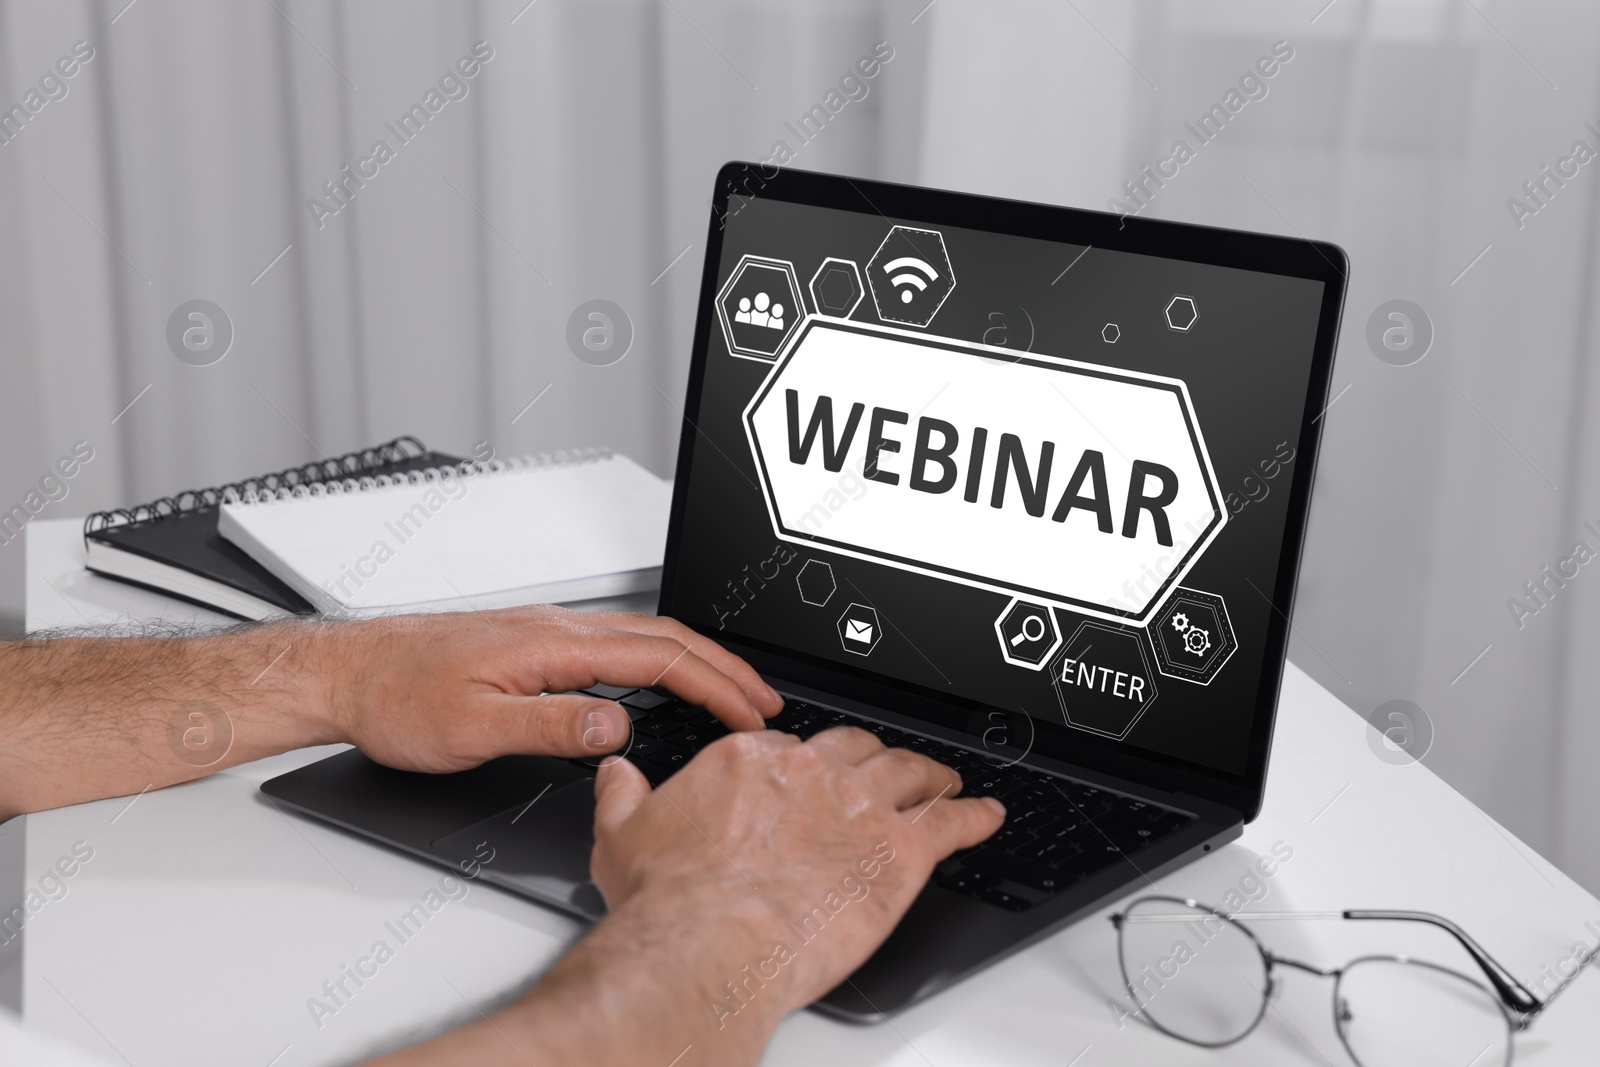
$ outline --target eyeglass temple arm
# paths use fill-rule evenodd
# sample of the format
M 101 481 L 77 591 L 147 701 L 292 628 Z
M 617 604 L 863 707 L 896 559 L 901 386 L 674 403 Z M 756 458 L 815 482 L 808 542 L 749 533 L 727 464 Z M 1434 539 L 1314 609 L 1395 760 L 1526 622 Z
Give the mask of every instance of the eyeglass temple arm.
M 1427 912 L 1371 910 L 1345 910 L 1342 917 L 1351 920 L 1378 920 L 1423 922 L 1441 928 L 1457 940 L 1482 970 L 1505 1005 L 1522 1014 L 1533 1014 L 1543 1009 L 1544 1003 L 1528 990 L 1504 967 L 1496 961 L 1461 928 L 1444 917 Z

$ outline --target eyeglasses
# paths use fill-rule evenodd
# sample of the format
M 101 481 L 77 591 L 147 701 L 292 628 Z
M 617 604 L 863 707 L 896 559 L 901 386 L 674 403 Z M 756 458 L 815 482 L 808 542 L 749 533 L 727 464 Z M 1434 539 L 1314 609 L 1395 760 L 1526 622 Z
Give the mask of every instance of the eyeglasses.
M 1333 980 L 1333 1022 L 1341 1040 L 1357 1067 L 1504 1067 L 1513 1061 L 1512 1033 L 1526 1028 L 1600 952 L 1600 945 L 1583 953 L 1575 967 L 1542 1001 L 1450 920 L 1424 911 L 1352 910 L 1326 914 L 1344 919 L 1422 922 L 1445 930 L 1465 949 L 1489 983 L 1444 966 L 1401 956 L 1363 956 L 1331 971 L 1271 953 L 1248 927 L 1217 908 L 1176 897 L 1142 897 L 1109 919 L 1118 932 L 1119 961 L 1127 990 L 1140 1015 L 1162 1033 L 1198 1046 L 1218 1048 L 1240 1041 L 1255 1029 L 1265 1015 L 1275 986 L 1274 968 L 1286 967 Z

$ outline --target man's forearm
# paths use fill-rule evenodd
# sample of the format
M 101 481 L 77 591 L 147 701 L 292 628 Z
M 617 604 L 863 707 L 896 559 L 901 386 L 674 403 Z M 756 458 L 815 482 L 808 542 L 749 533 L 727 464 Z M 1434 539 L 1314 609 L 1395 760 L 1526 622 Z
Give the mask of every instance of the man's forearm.
M 132 794 L 204 776 L 222 768 L 302 746 L 336 740 L 329 722 L 326 659 L 335 654 L 327 637 L 332 624 L 297 622 L 260 626 L 201 637 L 65 638 L 0 643 L 0 817 L 110 796 Z
M 484 1067 L 518 1067 L 581 1063 L 650 1064 L 659 1067 L 739 1067 L 755 1063 L 793 999 L 782 974 L 769 983 L 750 979 L 746 967 L 772 953 L 772 942 L 783 934 L 782 925 L 746 885 L 718 905 L 715 887 L 693 898 L 676 898 L 693 905 L 693 913 L 672 914 L 673 905 L 646 892 L 610 915 L 555 964 L 533 990 L 508 1007 L 426 1043 L 387 1056 L 368 1067 L 432 1067 L 469 1062 Z

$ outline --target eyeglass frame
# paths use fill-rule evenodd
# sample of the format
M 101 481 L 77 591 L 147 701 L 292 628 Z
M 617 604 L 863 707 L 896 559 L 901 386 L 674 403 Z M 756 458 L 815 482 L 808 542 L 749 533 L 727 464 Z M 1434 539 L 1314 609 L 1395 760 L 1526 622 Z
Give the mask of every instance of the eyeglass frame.
M 1468 982 L 1490 994 L 1508 1027 L 1507 1066 L 1514 1057 L 1513 1035 L 1528 1029 L 1536 1018 L 1600 955 L 1600 943 L 1586 951 L 1578 965 L 1542 1001 L 1459 926 L 1434 912 L 1373 909 L 1351 909 L 1328 913 L 1305 913 L 1305 917 L 1338 917 L 1345 920 L 1414 921 L 1436 926 L 1454 937 L 1487 978 L 1492 989 L 1470 976 L 1446 966 L 1405 956 L 1387 955 L 1359 956 L 1336 968 L 1326 969 L 1273 953 L 1247 925 L 1216 907 L 1190 899 L 1163 895 L 1149 895 L 1137 898 L 1108 917 L 1118 934 L 1118 962 L 1126 990 L 1139 1014 L 1160 1033 L 1198 1047 L 1215 1048 L 1229 1047 L 1252 1034 L 1265 1016 L 1275 984 L 1273 967 L 1278 964 L 1316 976 L 1335 979 L 1332 1001 L 1335 1029 L 1353 1062 L 1361 1063 L 1345 1035 L 1339 1012 L 1339 990 L 1344 974 L 1360 963 L 1392 962 L 1429 968 Z M 1170 1030 L 1149 1014 L 1129 975 L 1123 947 L 1123 926 L 1128 913 L 1138 906 L 1151 901 L 1180 905 L 1210 914 L 1247 935 L 1262 959 L 1266 984 L 1260 992 L 1260 1007 L 1254 1019 L 1237 1035 L 1222 1041 L 1201 1041 Z

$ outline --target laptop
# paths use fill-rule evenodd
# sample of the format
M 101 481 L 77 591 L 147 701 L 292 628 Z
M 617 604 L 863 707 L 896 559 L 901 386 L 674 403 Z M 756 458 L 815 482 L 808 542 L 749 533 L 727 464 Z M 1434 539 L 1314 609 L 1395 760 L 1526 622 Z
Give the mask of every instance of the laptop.
M 1009 815 L 995 837 L 942 863 L 893 934 L 867 963 L 814 1007 L 848 1020 L 878 1021 L 1231 841 L 1259 811 L 1347 268 L 1334 245 L 736 163 L 716 179 L 658 608 L 745 657 L 788 701 L 771 726 L 804 737 L 846 723 L 955 766 L 969 795 L 998 795 Z M 278 803 L 592 921 L 605 906 L 589 876 L 593 769 L 580 761 L 512 756 L 451 776 L 395 772 L 351 750 L 265 782 L 261 790 Z M 708 714 L 662 691 L 597 688 L 635 719 L 628 755 L 657 786 L 726 730 Z

